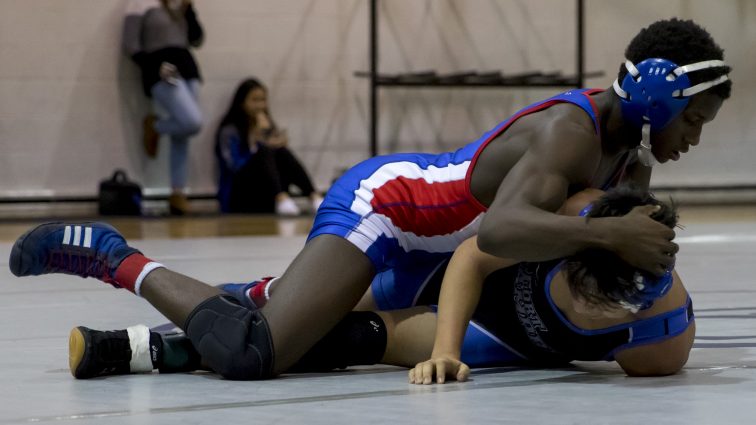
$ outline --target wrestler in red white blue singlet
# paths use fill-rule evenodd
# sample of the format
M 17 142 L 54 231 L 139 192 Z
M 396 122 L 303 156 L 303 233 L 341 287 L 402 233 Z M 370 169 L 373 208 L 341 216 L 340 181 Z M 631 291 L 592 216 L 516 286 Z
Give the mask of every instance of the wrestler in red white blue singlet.
M 317 214 L 308 240 L 322 234 L 331 234 L 344 237 L 368 255 L 378 274 L 394 267 L 421 263 L 438 264 L 440 257 L 447 258 L 462 241 L 476 234 L 487 208 L 474 198 L 470 190 L 471 174 L 480 153 L 488 143 L 499 136 L 520 117 L 543 110 L 559 103 L 571 103 L 581 108 L 591 117 L 598 134 L 599 128 L 597 109 L 589 95 L 600 90 L 584 89 L 569 91 L 525 108 L 483 135 L 477 140 L 455 151 L 439 154 L 400 153 L 371 158 L 353 167 L 333 184 Z

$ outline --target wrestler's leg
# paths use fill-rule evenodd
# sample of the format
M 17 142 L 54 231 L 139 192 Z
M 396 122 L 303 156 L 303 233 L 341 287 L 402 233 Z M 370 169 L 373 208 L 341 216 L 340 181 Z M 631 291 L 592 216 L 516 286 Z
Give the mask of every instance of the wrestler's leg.
M 377 312 L 385 324 L 386 332 L 388 336 L 385 351 L 382 358 L 381 363 L 407 367 L 413 367 L 419 362 L 426 360 L 430 357 L 433 347 L 436 329 L 436 314 L 428 307 L 423 306 L 399 310 Z
M 373 266 L 369 259 L 352 244 L 340 237 L 329 235 L 321 235 L 309 241 L 274 286 L 274 294 L 264 307 L 255 312 L 266 318 L 273 349 L 273 374 L 279 374 L 288 369 L 347 314 L 357 303 L 367 288 L 373 276 Z M 187 322 L 197 307 L 210 298 L 223 294 L 221 290 L 167 269 L 157 269 L 145 277 L 141 287 L 141 295 L 174 323 L 183 324 L 188 335 L 192 338 L 191 327 Z M 266 344 L 270 342 L 251 340 L 251 344 Z M 210 361 L 210 366 L 218 367 Z M 201 354 L 201 347 L 197 347 Z
M 192 278 L 165 268 L 160 268 L 153 271 L 146 276 L 141 286 L 141 291 L 140 295 L 144 298 L 173 323 L 183 326 L 190 313 L 201 303 L 210 298 L 225 293 L 221 289 L 211 286 Z
M 214 370 L 232 379 L 261 379 L 282 372 L 293 364 L 355 306 L 369 285 L 374 273 L 372 263 L 365 254 L 343 238 L 326 234 L 311 239 L 276 284 L 276 296 L 262 310 L 252 311 L 241 306 L 232 298 L 219 289 L 162 267 L 126 244 L 122 236 L 113 227 L 100 223 L 67 224 L 63 223 L 50 223 L 34 228 L 18 239 L 12 250 L 10 262 L 11 270 L 17 277 L 54 273 L 64 273 L 96 278 L 141 295 L 170 320 L 183 328 L 202 356 Z
M 273 345 L 275 352 L 275 373 L 281 373 L 291 366 L 309 349 L 354 308 L 369 286 L 375 273 L 372 263 L 366 255 L 352 244 L 341 237 L 325 234 L 310 240 L 273 287 L 273 295 L 261 311 L 268 321 L 273 339 Z

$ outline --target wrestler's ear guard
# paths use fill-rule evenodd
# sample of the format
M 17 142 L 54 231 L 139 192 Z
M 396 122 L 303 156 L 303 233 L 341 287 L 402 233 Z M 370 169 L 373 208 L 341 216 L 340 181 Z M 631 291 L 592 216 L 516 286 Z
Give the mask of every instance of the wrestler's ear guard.
M 709 60 L 681 66 L 669 60 L 658 58 L 649 58 L 635 64 L 628 60 L 624 64 L 628 72 L 621 83 L 616 79 L 613 84 L 614 90 L 621 99 L 621 107 L 624 120 L 641 129 L 642 138 L 638 150 L 639 161 L 649 167 L 655 165 L 656 160 L 652 153 L 650 137 L 652 131 L 657 132 L 661 130 L 682 113 L 692 96 L 728 80 L 728 75 L 722 75 L 714 79 L 691 86 L 688 73 L 712 68 L 728 66 L 721 60 Z
M 658 278 L 645 276 L 639 272 L 635 272 L 634 281 L 639 291 L 637 303 L 634 304 L 638 310 L 643 310 L 651 307 L 656 300 L 666 295 L 672 287 L 673 281 L 673 274 L 674 264 L 672 264 L 665 272 L 662 276 Z

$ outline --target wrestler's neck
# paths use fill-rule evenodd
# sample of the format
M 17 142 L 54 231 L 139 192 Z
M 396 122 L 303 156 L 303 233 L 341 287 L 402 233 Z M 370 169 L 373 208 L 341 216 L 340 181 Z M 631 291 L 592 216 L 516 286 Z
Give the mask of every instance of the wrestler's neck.
M 602 141 L 605 150 L 609 151 L 614 150 L 620 152 L 624 152 L 637 147 L 640 139 L 640 131 L 627 125 L 622 118 L 621 107 L 619 97 L 615 94 L 613 90 L 609 89 L 591 96 L 598 109 L 600 118 Z

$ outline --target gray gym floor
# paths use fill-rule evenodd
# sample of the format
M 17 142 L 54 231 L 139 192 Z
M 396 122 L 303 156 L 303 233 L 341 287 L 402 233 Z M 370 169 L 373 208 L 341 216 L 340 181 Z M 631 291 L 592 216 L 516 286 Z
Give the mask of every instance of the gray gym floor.
M 696 344 L 686 368 L 678 375 L 660 378 L 628 378 L 612 363 L 580 363 L 573 368 L 553 370 L 493 369 L 474 371 L 470 382 L 418 387 L 406 383 L 406 370 L 382 365 L 326 374 L 289 375 L 266 382 L 230 382 L 208 373 L 167 375 L 152 374 L 109 377 L 83 381 L 72 379 L 67 366 L 67 340 L 70 327 L 84 325 L 99 329 L 115 329 L 138 323 L 154 326 L 165 321 L 143 300 L 98 282 L 60 275 L 16 280 L 8 270 L 9 240 L 0 245 L 0 424 L 47 423 L 135 424 L 300 424 L 435 423 L 456 425 L 473 423 L 594 424 L 753 424 L 756 416 L 756 286 L 752 278 L 756 269 L 756 214 L 749 208 L 744 214 L 730 214 L 718 219 L 683 220 L 687 228 L 677 233 L 681 249 L 676 266 L 694 300 L 698 328 Z M 131 240 L 132 244 L 174 269 L 207 282 L 243 281 L 260 276 L 281 273 L 303 242 L 305 237 L 257 237 Z

